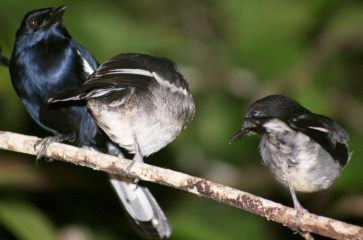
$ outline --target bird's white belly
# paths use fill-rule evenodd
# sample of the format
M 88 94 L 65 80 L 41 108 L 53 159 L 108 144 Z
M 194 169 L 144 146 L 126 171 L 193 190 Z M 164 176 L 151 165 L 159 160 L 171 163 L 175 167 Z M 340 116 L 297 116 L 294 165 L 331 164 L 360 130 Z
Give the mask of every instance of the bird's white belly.
M 131 153 L 135 153 L 134 147 L 135 139 L 139 145 L 142 155 L 147 156 L 159 150 L 175 139 L 175 138 L 182 129 L 182 126 L 177 124 L 171 124 L 169 119 L 162 116 L 153 115 L 143 111 L 139 111 L 139 109 L 127 110 L 121 112 L 117 111 L 110 111 L 110 109 L 95 107 L 91 104 L 89 104 L 91 110 L 97 120 L 98 124 L 105 133 L 109 136 L 111 140 L 127 150 Z

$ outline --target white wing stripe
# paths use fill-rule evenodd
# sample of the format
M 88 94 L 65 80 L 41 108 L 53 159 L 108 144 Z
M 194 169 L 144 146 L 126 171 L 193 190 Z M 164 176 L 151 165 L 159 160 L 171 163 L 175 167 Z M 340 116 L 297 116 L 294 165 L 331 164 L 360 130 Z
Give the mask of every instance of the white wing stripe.
M 77 52 L 77 53 L 80 57 L 81 58 L 84 71 L 89 75 L 91 75 L 94 71 L 90 64 L 88 62 L 82 55 L 78 49 Z
M 149 77 L 153 77 L 161 86 L 169 88 L 172 92 L 178 92 L 186 96 L 189 94 L 187 90 L 181 87 L 178 87 L 168 81 L 164 79 L 155 72 L 151 72 L 147 70 L 141 69 L 133 69 L 121 68 L 119 69 L 114 69 L 110 70 L 106 73 L 101 74 L 103 75 L 122 74 L 131 74 L 145 76 Z
M 106 74 L 131 74 L 140 75 L 144 76 L 153 77 L 152 73 L 146 70 L 140 69 L 128 69 L 124 68 L 126 69 L 115 69 L 111 70 Z
M 186 89 L 179 87 L 178 87 L 166 80 L 161 77 L 155 72 L 152 72 L 153 76 L 158 83 L 162 86 L 168 88 L 173 92 L 177 92 L 186 96 L 188 95 L 188 91 Z
M 329 133 L 329 130 L 325 128 L 321 127 L 319 127 L 309 126 L 308 128 L 316 130 L 327 133 L 328 131 Z
M 122 88 L 114 88 L 98 89 L 90 92 L 86 95 L 86 99 L 88 97 L 95 98 L 100 97 L 113 91 L 117 91 L 125 89 L 124 87 Z

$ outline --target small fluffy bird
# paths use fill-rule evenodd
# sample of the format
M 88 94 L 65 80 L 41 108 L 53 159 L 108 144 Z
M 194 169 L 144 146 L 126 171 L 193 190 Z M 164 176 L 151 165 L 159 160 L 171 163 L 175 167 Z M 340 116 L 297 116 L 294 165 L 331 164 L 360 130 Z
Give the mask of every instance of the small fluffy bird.
M 330 187 L 338 177 L 350 158 L 348 147 L 349 136 L 346 130 L 339 125 L 333 120 L 325 116 L 313 113 L 295 101 L 285 96 L 279 95 L 271 95 L 257 101 L 250 106 L 244 118 L 244 122 L 243 126 L 239 131 L 235 133 L 230 142 L 231 143 L 247 136 L 258 134 L 262 136 L 259 147 L 263 162 L 267 166 L 278 181 L 289 188 L 293 200 L 294 206 L 298 213 L 298 218 L 303 209 L 296 196 L 295 191 L 304 192 L 316 192 Z
M 49 103 L 86 100 L 88 107 L 99 125 L 112 141 L 134 154 L 134 160 L 127 168 L 128 172 L 135 161 L 143 161 L 143 156 L 148 156 L 164 147 L 176 138 L 192 119 L 195 107 L 187 82 L 177 69 L 174 63 L 168 59 L 155 57 L 143 54 L 120 54 L 101 65 L 82 86 L 59 93 L 49 99 Z M 162 237 L 169 237 L 171 231 L 165 223 L 160 225 L 164 227 L 159 232 L 163 233 Z M 161 220 L 166 218 L 162 215 L 157 218 Z M 161 209 L 155 213 L 162 213 Z M 161 223 L 153 223 L 155 226 Z
M 177 69 L 175 64 L 168 59 L 142 54 L 131 53 L 118 55 L 102 64 L 82 86 L 58 93 L 49 99 L 49 103 L 86 100 L 89 108 L 101 129 L 108 135 L 111 140 L 134 155 L 134 161 L 143 161 L 143 156 L 147 156 L 158 151 L 174 140 L 192 119 L 195 107 L 187 82 Z

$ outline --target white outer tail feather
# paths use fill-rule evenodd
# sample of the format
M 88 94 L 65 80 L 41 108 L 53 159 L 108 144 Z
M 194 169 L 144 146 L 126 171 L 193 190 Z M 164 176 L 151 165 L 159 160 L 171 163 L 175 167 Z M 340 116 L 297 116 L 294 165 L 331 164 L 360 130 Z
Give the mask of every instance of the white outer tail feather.
M 136 184 L 124 182 L 111 177 L 110 181 L 112 185 L 127 211 L 131 217 L 140 221 L 151 221 L 153 217 L 153 212 L 152 208 L 141 187 Z
M 142 187 L 136 184 L 131 183 L 122 181 L 116 178 L 113 178 L 110 174 L 110 182 L 112 186 L 116 192 L 123 206 L 128 214 L 133 219 L 133 223 L 137 225 L 141 232 L 143 228 L 143 230 L 154 236 L 149 239 L 162 239 L 170 237 L 171 233 L 171 228 L 166 217 L 164 213 L 153 196 L 150 192 L 146 187 Z M 151 227 L 146 228 L 141 225 L 146 223 L 150 223 Z

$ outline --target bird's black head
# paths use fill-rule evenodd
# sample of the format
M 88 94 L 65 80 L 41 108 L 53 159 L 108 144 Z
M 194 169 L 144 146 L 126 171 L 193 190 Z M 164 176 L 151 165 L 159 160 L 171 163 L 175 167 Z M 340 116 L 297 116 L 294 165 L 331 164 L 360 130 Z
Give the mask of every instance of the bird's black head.
M 258 100 L 251 105 L 248 110 L 244 117 L 244 124 L 241 130 L 235 133 L 231 140 L 231 142 L 237 141 L 241 138 L 258 133 L 262 133 L 265 129 L 261 125 L 267 120 L 275 118 L 283 120 L 298 114 L 309 113 L 310 111 L 305 108 L 295 101 L 285 96 L 281 95 L 271 95 Z
M 33 10 L 27 13 L 23 19 L 19 29 L 18 28 L 16 36 L 17 41 L 22 41 L 24 37 L 29 45 L 36 42 L 48 37 L 53 34 L 56 34 L 62 36 L 69 36 L 65 29 L 62 25 L 62 17 L 66 9 L 65 5 L 55 8 L 48 8 Z
M 299 103 L 285 96 L 281 95 L 271 95 L 258 100 L 251 105 L 248 110 L 245 116 L 245 119 L 254 119 L 271 118 L 275 118 L 284 119 L 296 114 L 300 114 L 310 112 L 306 108 L 302 107 Z

